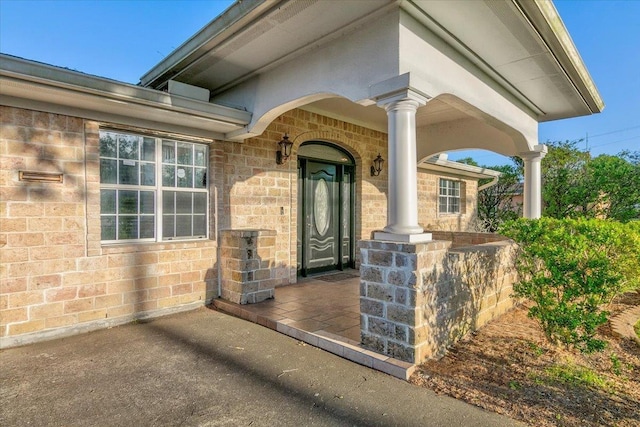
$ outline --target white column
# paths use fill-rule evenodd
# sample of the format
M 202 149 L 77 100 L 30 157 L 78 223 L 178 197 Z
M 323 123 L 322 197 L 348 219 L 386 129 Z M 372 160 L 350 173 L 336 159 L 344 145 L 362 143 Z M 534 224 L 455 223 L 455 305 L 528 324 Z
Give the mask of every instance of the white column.
M 423 234 L 423 229 L 418 223 L 417 173 L 416 146 L 416 112 L 420 105 L 426 105 L 426 99 L 420 96 L 405 92 L 404 96 L 398 96 L 379 101 L 378 105 L 385 108 L 388 118 L 388 205 L 387 225 L 384 229 L 384 233 L 377 233 L 376 238 L 385 239 L 415 241 L 415 239 L 396 238 L 392 235 L 419 235 Z
M 523 218 L 537 219 L 541 217 L 542 205 L 541 192 L 542 188 L 541 179 L 541 161 L 547 153 L 547 146 L 539 144 L 534 147 L 534 151 L 526 153 L 522 153 L 518 156 L 524 160 L 524 183 Z

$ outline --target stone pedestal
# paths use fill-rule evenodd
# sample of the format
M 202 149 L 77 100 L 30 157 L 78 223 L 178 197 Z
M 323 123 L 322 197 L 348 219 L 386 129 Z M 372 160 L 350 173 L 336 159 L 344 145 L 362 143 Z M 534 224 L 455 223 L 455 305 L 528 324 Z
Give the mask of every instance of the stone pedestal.
M 403 361 L 418 364 L 428 359 L 441 357 L 449 346 L 471 331 L 511 308 L 513 303 L 510 297 L 515 276 L 512 266 L 513 242 L 504 241 L 453 249 L 450 241 L 433 241 L 421 243 L 405 243 L 369 240 L 360 242 L 361 256 L 360 275 L 361 343 L 364 347 Z
M 272 276 L 272 268 L 275 264 L 275 240 L 276 232 L 272 230 L 221 230 L 221 298 L 238 304 L 257 303 L 274 297 L 274 291 L 276 279 Z

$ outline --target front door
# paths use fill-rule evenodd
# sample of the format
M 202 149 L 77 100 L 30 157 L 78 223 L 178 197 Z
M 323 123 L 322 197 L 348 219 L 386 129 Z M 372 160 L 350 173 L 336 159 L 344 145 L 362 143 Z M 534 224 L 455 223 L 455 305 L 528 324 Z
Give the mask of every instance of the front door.
M 299 273 L 303 276 L 321 271 L 338 270 L 353 266 L 353 166 L 299 157 L 299 181 L 298 235 Z

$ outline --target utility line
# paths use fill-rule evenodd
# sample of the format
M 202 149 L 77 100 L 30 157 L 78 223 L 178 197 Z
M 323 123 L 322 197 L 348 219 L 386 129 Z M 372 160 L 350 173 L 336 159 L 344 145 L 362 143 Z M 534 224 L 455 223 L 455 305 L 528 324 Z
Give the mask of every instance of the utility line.
M 603 133 L 594 135 L 588 135 L 588 136 L 591 140 L 592 138 L 604 136 L 617 133 L 624 132 L 626 131 L 640 128 L 640 124 L 639 126 L 634 126 L 626 128 L 616 130 Z

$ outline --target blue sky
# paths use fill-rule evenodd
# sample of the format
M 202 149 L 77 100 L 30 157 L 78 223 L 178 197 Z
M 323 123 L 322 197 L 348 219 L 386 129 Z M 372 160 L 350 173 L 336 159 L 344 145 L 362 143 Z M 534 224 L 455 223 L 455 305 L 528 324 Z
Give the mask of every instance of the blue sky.
M 225 0 L 141 1 L 108 0 L 98 1 L 0 0 L 0 52 L 131 83 L 137 83 L 143 74 L 228 7 L 233 2 Z M 605 111 L 601 114 L 540 124 L 539 141 L 587 139 L 592 154 L 616 154 L 623 150 L 640 150 L 640 0 L 555 0 L 555 4 L 606 104 Z M 471 154 L 479 163 L 488 165 L 507 163 L 508 159 L 482 151 L 450 154 L 450 158 L 455 159 Z

